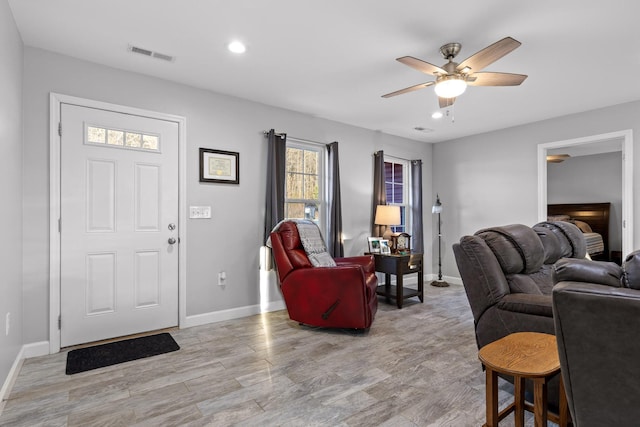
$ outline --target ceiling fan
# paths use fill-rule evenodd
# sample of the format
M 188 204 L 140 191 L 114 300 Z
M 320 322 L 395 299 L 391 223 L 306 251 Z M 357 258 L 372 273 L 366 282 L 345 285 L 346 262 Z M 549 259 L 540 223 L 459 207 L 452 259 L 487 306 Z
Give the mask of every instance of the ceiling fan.
M 461 95 L 465 91 L 467 86 L 518 86 L 526 79 L 528 75 L 496 72 L 480 72 L 486 67 L 520 46 L 520 42 L 510 37 L 505 37 L 471 56 L 460 63 L 452 61 L 460 51 L 461 43 L 449 43 L 442 46 L 439 51 L 448 62 L 441 67 L 432 64 L 410 56 L 401 57 L 396 60 L 423 73 L 434 75 L 436 80 L 412 86 L 383 95 L 384 99 L 435 85 L 435 91 L 438 96 L 440 109 L 453 105 L 457 96 Z

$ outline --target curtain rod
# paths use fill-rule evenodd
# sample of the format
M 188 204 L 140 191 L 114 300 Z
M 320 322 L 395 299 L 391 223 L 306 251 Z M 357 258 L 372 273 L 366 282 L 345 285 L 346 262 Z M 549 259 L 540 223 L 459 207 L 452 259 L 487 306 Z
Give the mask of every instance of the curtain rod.
M 294 141 L 312 144 L 320 145 L 324 146 L 328 145 L 328 144 L 316 141 L 309 140 L 295 137 L 291 136 L 287 136 L 287 134 L 285 133 L 277 133 L 276 131 L 275 135 L 278 136 L 286 136 L 288 140 L 289 139 Z M 263 131 L 264 136 L 268 138 L 269 132 L 269 131 Z
M 391 155 L 389 155 L 385 153 L 384 156 L 387 157 L 394 159 L 407 161 L 408 162 L 414 162 L 422 159 L 408 159 L 397 156 Z M 373 155 L 377 154 L 378 151 L 377 151 L 373 153 Z

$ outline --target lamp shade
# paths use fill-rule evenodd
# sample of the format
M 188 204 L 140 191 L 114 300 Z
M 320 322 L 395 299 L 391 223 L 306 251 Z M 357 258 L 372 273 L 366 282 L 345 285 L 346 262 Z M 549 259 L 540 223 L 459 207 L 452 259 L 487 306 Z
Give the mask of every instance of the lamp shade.
M 401 224 L 401 215 L 400 206 L 388 205 L 378 205 L 376 209 L 376 213 L 374 223 L 378 225 L 397 225 Z
M 432 213 L 436 214 L 437 213 L 442 213 L 442 205 L 439 199 L 439 195 L 437 195 L 437 199 L 435 204 L 432 207 Z
M 455 76 L 445 76 L 437 81 L 434 89 L 437 95 L 442 98 L 454 98 L 460 95 L 466 91 L 467 84 L 464 80 L 459 78 Z

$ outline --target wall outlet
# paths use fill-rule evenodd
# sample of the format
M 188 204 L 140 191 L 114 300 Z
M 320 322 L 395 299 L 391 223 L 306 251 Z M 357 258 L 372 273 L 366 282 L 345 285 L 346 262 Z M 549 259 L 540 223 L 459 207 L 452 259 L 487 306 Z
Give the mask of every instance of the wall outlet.
M 6 314 L 5 327 L 5 332 L 6 336 L 8 336 L 10 331 L 10 312 L 7 312 Z
M 218 286 L 224 287 L 226 284 L 226 279 L 227 279 L 225 270 L 218 273 Z

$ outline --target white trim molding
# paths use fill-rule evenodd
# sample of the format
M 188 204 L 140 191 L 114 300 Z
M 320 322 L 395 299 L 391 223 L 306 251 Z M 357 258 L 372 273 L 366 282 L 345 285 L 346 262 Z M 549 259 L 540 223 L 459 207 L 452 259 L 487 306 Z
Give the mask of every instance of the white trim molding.
M 60 158 L 61 138 L 58 131 L 58 127 L 61 119 L 61 104 L 69 104 L 147 117 L 162 120 L 178 123 L 179 209 L 179 248 L 178 267 L 179 271 L 178 284 L 178 301 L 179 327 L 183 327 L 186 321 L 186 287 L 187 207 L 186 148 L 186 117 L 163 113 L 60 94 L 51 92 L 50 97 L 50 207 L 49 217 L 50 236 L 49 311 L 49 354 L 60 352 L 60 331 L 58 327 L 58 320 L 61 312 L 60 303 L 60 235 L 58 225 L 61 210 L 60 199 L 61 190 L 60 185 L 61 165 Z
M 0 390 L 0 415 L 2 414 L 4 407 L 4 403 L 8 398 L 19 374 L 24 360 L 28 358 L 41 356 L 49 354 L 49 342 L 45 341 L 23 345 L 17 355 L 1 389 Z
M 1 389 L 0 390 L 0 415 L 4 407 L 4 402 L 8 397 L 20 371 L 23 362 L 25 357 L 24 354 L 24 345 L 18 353 L 16 357 Z
M 271 301 L 264 309 L 259 305 L 254 305 L 235 308 L 188 316 L 183 324 L 181 322 L 181 328 L 186 328 L 224 321 L 237 319 L 254 315 L 266 312 L 276 311 L 286 309 L 284 301 Z

